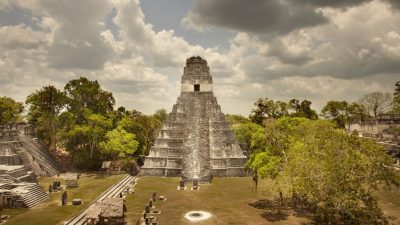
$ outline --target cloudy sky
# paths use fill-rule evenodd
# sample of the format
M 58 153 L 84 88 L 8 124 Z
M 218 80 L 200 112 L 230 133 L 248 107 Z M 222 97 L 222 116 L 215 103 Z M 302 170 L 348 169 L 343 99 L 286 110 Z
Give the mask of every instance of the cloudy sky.
M 186 0 L 0 0 L 0 96 L 9 96 L 23 102 L 28 94 L 50 83 L 61 89 L 67 81 L 82 76 L 98 80 L 105 89 L 113 92 L 118 105 L 150 114 L 160 107 L 170 110 L 180 91 L 180 78 L 186 58 L 197 54 L 207 59 L 214 79 L 214 91 L 225 113 L 248 115 L 253 104 L 259 96 L 277 100 L 310 99 L 315 109 L 321 109 L 328 99 L 355 101 L 364 94 L 375 91 L 393 92 L 395 82 L 400 79 L 400 0 L 394 0 Z

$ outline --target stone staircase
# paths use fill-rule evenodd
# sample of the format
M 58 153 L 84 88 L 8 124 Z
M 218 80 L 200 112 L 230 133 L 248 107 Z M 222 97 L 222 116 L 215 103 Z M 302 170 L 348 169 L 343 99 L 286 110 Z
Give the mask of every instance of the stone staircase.
M 217 100 L 212 91 L 212 78 L 206 60 L 196 57 L 192 57 L 187 60 L 181 82 L 181 93 L 177 100 L 176 104 L 173 105 L 172 110 L 164 124 L 141 169 L 141 175 L 160 176 L 182 176 L 182 180 L 189 181 L 195 178 L 200 182 L 209 182 L 212 176 L 245 176 L 243 167 L 247 159 L 243 154 L 234 135 L 225 119 Z
M 32 183 L 27 189 L 29 190 L 25 193 L 21 194 L 21 199 L 26 207 L 31 208 L 48 199 L 49 199 L 49 197 L 42 187 L 36 183 Z
M 31 169 L 34 169 L 36 173 L 42 175 L 53 176 L 59 174 L 59 169 L 54 159 L 49 156 L 48 153 L 45 152 L 41 149 L 45 149 L 37 142 L 38 141 L 33 139 L 28 136 L 23 135 L 19 135 L 19 139 L 22 145 L 22 148 L 26 149 L 29 152 L 30 156 L 26 157 L 24 157 L 25 160 L 29 160 L 30 162 L 29 164 L 33 165 Z

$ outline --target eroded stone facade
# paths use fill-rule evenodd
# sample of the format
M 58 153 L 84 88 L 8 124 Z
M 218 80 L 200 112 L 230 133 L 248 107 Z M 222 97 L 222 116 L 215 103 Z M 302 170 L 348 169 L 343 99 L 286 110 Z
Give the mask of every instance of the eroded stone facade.
M 159 176 L 181 176 L 186 180 L 198 179 L 202 181 L 210 180 L 212 176 L 243 176 L 244 172 L 243 168 L 246 158 L 239 146 L 229 125 L 226 121 L 216 98 L 213 94 L 213 83 L 209 68 L 206 61 L 200 57 L 192 57 L 187 59 L 181 83 L 181 94 L 178 98 L 162 129 L 160 131 L 155 143 L 146 159 L 141 171 L 142 175 Z

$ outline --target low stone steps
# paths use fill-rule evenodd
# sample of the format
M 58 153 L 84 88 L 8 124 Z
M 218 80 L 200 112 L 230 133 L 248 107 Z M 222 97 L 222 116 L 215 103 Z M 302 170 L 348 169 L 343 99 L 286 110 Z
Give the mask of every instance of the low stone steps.
M 48 199 L 49 199 L 49 197 L 46 192 L 45 192 L 41 186 L 35 183 L 31 183 L 33 184 L 28 188 L 28 192 L 21 195 L 22 201 L 23 201 L 25 206 L 29 208 L 31 208 Z

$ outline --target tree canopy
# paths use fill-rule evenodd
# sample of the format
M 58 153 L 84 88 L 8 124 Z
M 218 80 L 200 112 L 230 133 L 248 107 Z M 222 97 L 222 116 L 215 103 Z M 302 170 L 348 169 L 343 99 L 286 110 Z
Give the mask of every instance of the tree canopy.
M 36 127 L 38 137 L 50 148 L 55 149 L 57 140 L 56 139 L 60 113 L 66 106 L 68 102 L 68 99 L 64 92 L 59 90 L 53 86 L 49 85 L 50 86 L 45 86 L 41 89 L 29 95 L 26 100 L 26 104 L 29 106 L 28 115 L 28 122 L 35 125 Z
M 270 178 L 274 181 L 272 188 L 290 197 L 295 193 L 310 204 L 315 213 L 314 221 L 319 224 L 388 224 L 386 220 L 378 206 L 374 191 L 382 185 L 399 185 L 399 174 L 390 167 L 391 161 L 384 147 L 371 140 L 361 139 L 356 135 L 348 134 L 336 128 L 330 121 L 283 117 L 276 120 L 268 120 L 264 125 L 265 132 L 258 130 L 252 134 L 251 145 L 253 152 L 246 166 L 259 174 L 263 178 Z
M 9 123 L 17 122 L 22 120 L 22 116 L 21 115 L 24 109 L 23 103 L 19 102 L 17 102 L 13 99 L 9 97 L 3 96 L 5 97 L 0 97 L 0 125 L 5 125 Z
M 100 143 L 100 148 L 102 152 L 102 153 L 107 154 L 111 156 L 111 159 L 115 159 L 119 157 L 123 158 L 129 155 L 133 155 L 135 152 L 139 144 L 139 142 L 135 140 L 135 136 L 133 133 L 129 133 L 126 131 L 120 126 L 118 126 L 118 127 L 106 133 L 106 140 Z
M 68 111 L 76 113 L 79 117 L 83 114 L 83 109 L 90 109 L 93 113 L 98 114 L 106 115 L 112 111 L 115 104 L 115 100 L 111 92 L 104 91 L 100 86 L 97 81 L 91 81 L 84 77 L 80 77 L 79 79 L 72 80 L 68 82 L 65 86 L 65 93 L 70 99 L 68 106 Z
M 363 121 L 368 120 L 366 119 L 370 117 L 365 112 L 364 106 L 357 103 L 351 103 L 351 104 L 345 101 L 329 101 L 323 108 L 321 111 L 321 116 L 327 119 L 335 121 L 339 128 L 345 128 L 345 125 L 353 121 Z
M 301 117 L 312 119 L 318 119 L 318 115 L 316 111 L 311 108 L 312 102 L 308 100 L 304 100 L 300 102 L 299 100 L 295 99 L 290 100 L 289 102 L 275 101 L 271 99 L 267 98 L 259 98 L 254 104 L 255 107 L 252 111 L 250 117 L 251 121 L 258 124 L 262 124 L 263 120 L 267 118 L 272 118 L 276 119 L 284 116 Z

